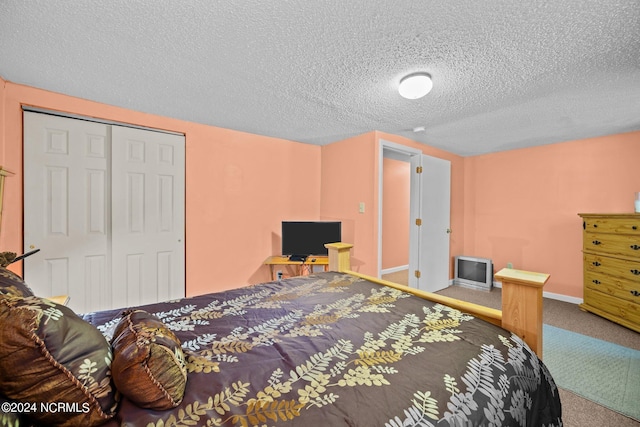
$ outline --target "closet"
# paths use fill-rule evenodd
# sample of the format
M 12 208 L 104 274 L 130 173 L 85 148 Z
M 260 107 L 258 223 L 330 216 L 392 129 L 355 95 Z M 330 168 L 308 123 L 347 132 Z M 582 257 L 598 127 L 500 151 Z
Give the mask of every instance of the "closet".
M 82 313 L 99 310 L 124 307 L 183 297 L 185 292 L 184 227 L 185 139 L 182 135 L 78 118 L 65 117 L 24 110 L 24 251 L 41 250 L 24 261 L 24 278 L 37 295 L 69 295 L 71 308 Z

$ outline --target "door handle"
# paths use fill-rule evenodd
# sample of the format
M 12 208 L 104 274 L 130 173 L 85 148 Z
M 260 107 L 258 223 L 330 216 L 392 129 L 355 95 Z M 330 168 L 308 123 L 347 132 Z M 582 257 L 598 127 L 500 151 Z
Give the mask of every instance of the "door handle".
M 453 231 L 449 228 L 447 228 L 446 231 L 447 234 L 451 234 L 452 232 Z

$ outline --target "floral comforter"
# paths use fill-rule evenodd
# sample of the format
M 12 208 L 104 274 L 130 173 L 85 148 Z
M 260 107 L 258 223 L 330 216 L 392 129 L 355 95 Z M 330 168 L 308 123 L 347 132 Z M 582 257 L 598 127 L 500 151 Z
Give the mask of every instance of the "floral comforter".
M 449 307 L 432 303 L 403 292 L 348 275 L 329 272 L 141 307 L 162 320 L 180 339 L 186 356 L 188 375 L 185 397 L 180 406 L 170 411 L 152 411 L 142 409 L 123 399 L 117 417 L 107 425 L 143 426 L 368 426 L 486 426 L 561 426 L 561 406 L 556 386 L 548 370 L 520 338 L 502 329 Z M 84 315 L 108 337 L 121 315 L 121 309 Z

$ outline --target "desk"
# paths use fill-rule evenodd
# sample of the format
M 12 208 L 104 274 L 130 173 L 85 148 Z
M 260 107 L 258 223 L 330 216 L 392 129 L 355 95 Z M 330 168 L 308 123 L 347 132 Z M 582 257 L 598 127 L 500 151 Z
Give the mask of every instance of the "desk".
M 277 255 L 268 257 L 263 263 L 270 266 L 272 280 L 276 280 L 275 275 L 274 266 L 297 266 L 297 275 L 303 275 L 305 266 L 321 265 L 324 267 L 324 271 L 328 271 L 329 260 L 329 256 L 309 256 L 304 262 L 300 261 L 293 261 L 289 260 L 288 256 Z

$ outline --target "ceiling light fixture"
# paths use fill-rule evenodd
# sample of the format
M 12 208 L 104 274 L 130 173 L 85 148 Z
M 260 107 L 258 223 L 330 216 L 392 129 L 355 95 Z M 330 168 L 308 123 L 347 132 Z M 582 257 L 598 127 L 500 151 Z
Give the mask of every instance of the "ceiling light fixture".
M 429 93 L 433 87 L 433 83 L 429 74 L 424 72 L 419 72 L 417 73 L 409 74 L 401 79 L 398 90 L 401 96 L 407 99 L 417 99 L 422 97 Z

